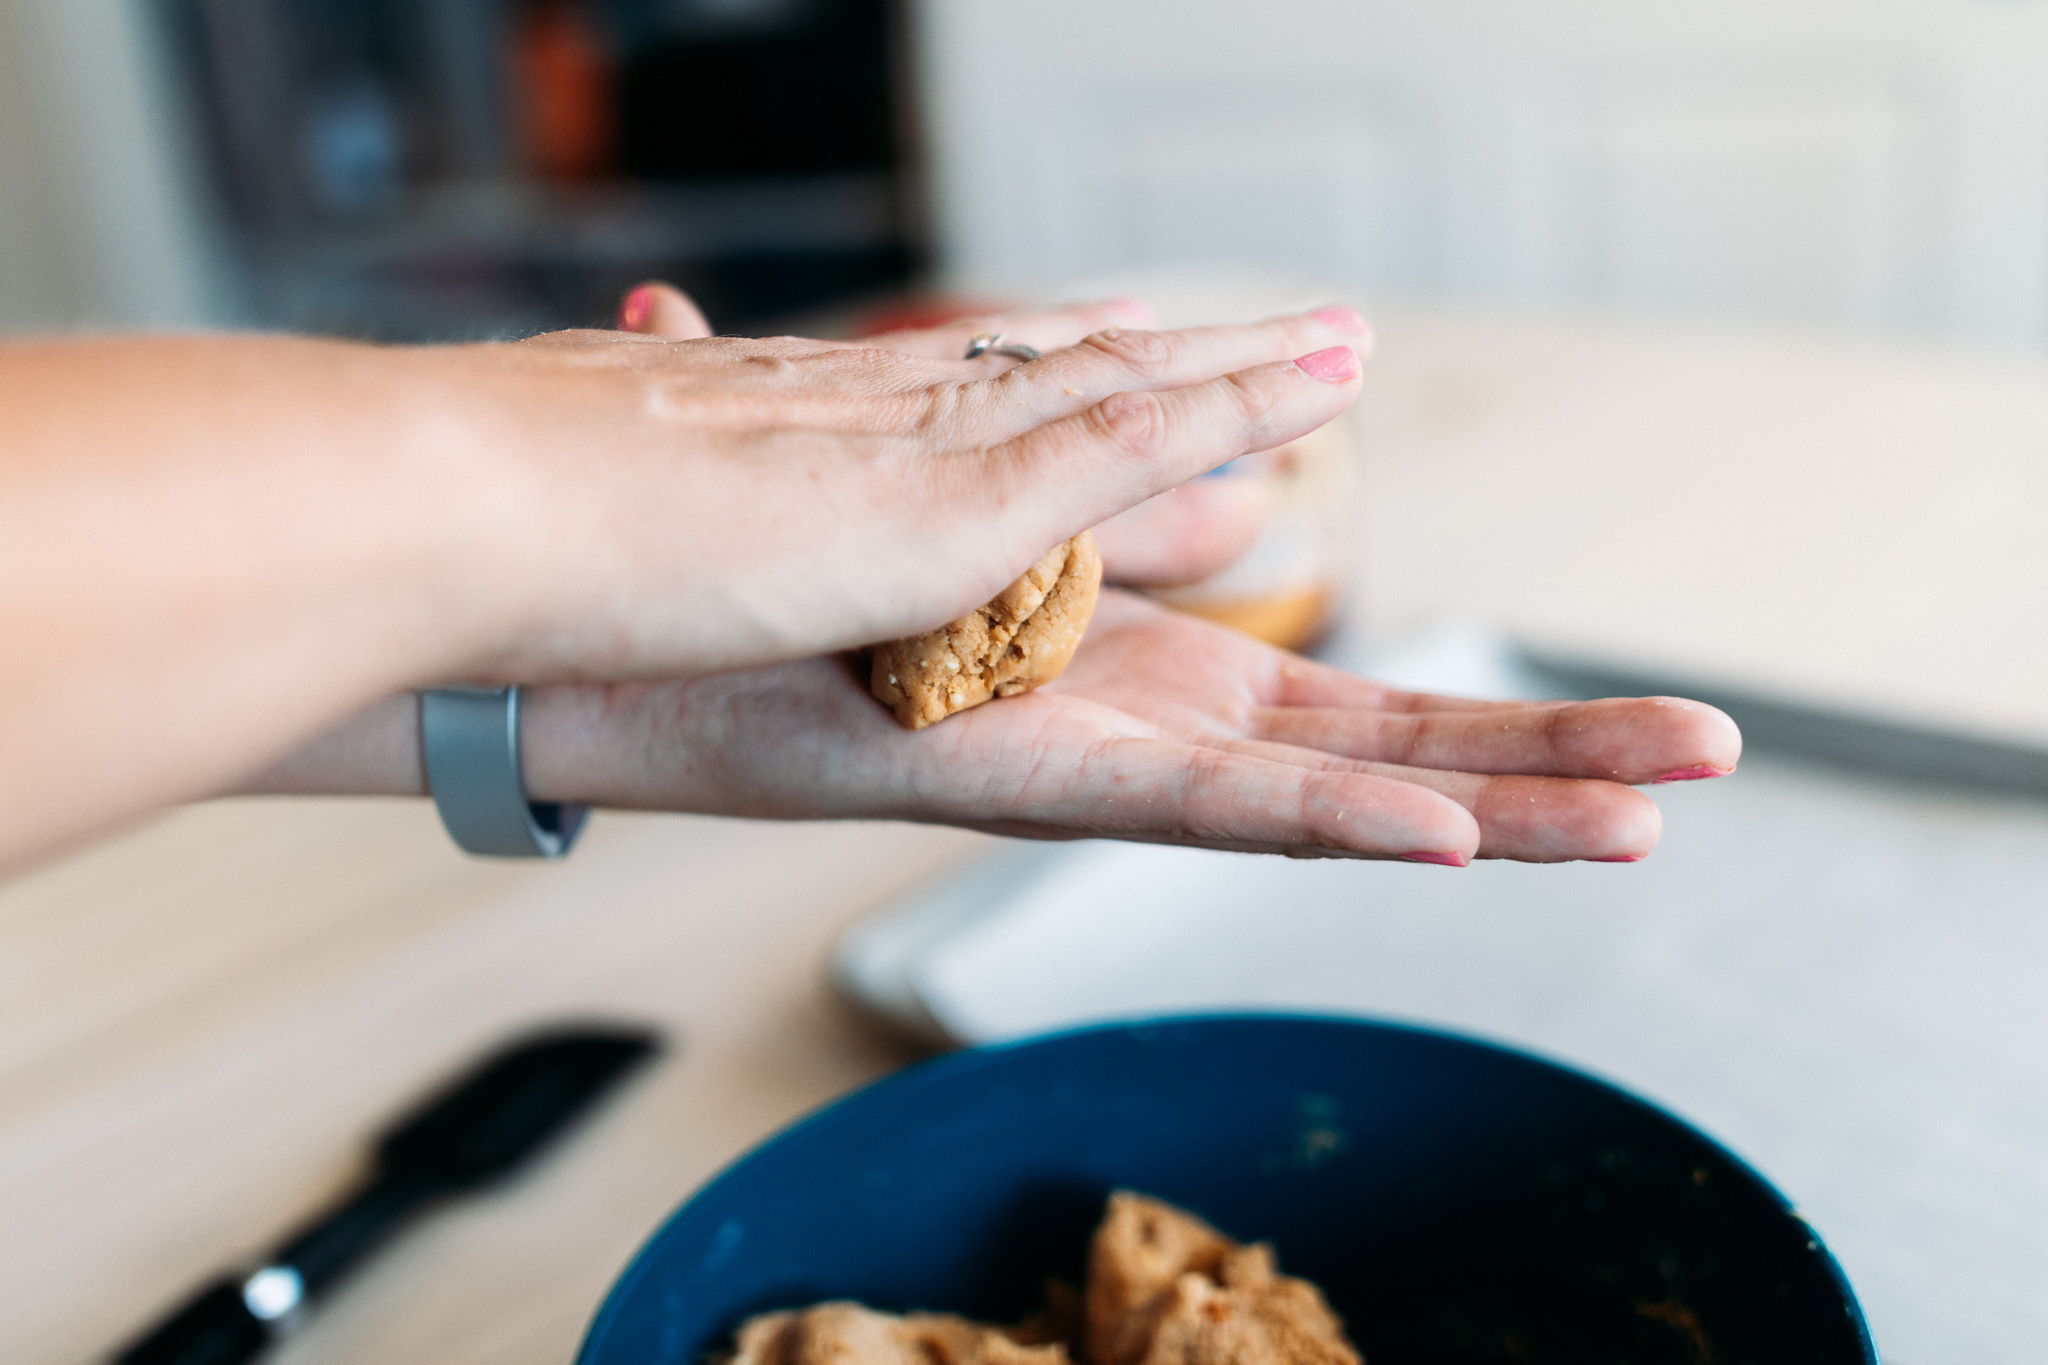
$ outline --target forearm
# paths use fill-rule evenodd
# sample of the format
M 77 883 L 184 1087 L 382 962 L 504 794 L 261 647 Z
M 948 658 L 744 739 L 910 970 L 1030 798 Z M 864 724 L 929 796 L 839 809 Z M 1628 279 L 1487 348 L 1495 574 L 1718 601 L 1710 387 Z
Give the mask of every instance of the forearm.
M 421 796 L 428 793 L 419 740 L 418 698 L 409 691 L 377 701 L 313 739 L 243 778 L 226 795 L 320 795 Z
M 494 509 L 466 416 L 405 351 L 274 338 L 100 341 L 0 347 L 0 639 L 0 779 L 23 798 L 0 841 L 0 867 L 161 804 L 215 792 L 378 697 L 455 671 L 483 646 L 493 623 L 473 589 L 469 563 L 492 555 Z

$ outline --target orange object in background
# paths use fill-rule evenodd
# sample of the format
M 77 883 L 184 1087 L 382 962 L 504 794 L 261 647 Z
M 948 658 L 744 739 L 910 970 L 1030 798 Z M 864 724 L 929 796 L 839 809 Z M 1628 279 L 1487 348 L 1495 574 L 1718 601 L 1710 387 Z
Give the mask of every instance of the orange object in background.
M 1355 555 L 1358 448 L 1355 431 L 1346 416 L 1273 451 L 1244 456 L 1213 476 L 1257 480 L 1266 505 L 1265 527 L 1244 558 L 1204 580 L 1176 588 L 1152 590 L 1147 594 L 1171 607 L 1227 626 L 1283 648 L 1305 652 L 1324 640 L 1338 622 Z
M 856 316 L 849 327 L 852 336 L 862 338 L 900 331 L 928 329 L 971 318 L 998 315 L 1018 308 L 1016 301 L 952 294 L 908 294 L 888 299 L 871 305 Z
M 1303 653 L 1325 640 L 1335 623 L 1339 601 L 1334 587 L 1316 586 L 1265 597 L 1200 599 L 1168 602 L 1177 610 L 1205 619 L 1282 648 Z
M 533 0 L 520 7 L 511 31 L 510 72 L 526 165 L 548 181 L 586 181 L 604 174 L 615 166 L 618 141 L 616 61 L 595 18 L 580 0 Z

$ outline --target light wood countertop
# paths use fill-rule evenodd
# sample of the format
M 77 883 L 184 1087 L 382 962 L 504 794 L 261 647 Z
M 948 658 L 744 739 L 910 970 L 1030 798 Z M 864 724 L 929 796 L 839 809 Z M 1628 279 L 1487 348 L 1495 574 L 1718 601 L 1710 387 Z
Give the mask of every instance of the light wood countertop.
M 435 1215 L 370 1264 L 277 1360 L 558 1365 L 569 1358 L 612 1276 L 668 1210 L 718 1167 L 791 1118 L 908 1060 L 841 1012 L 822 986 L 821 957 L 841 923 L 973 851 L 979 836 L 904 826 L 774 825 L 687 818 L 600 816 L 571 860 L 546 866 L 470 862 L 452 849 L 424 802 L 234 801 L 180 812 L 0 890 L 0 1331 L 7 1359 L 37 1365 L 92 1359 L 204 1278 L 263 1247 L 353 1179 L 369 1131 L 475 1054 L 531 1024 L 580 1015 L 652 1021 L 671 1033 L 673 1049 L 546 1162 L 508 1187 Z
M 1960 353 L 1920 344 L 1754 330 L 1665 332 L 1616 324 L 1517 322 L 1396 311 L 1375 319 L 1378 345 L 1358 410 L 1367 456 L 1361 599 L 1369 619 L 1389 625 L 1460 613 L 1486 618 L 1542 645 L 1657 672 L 1900 721 L 2048 746 L 2048 357 Z

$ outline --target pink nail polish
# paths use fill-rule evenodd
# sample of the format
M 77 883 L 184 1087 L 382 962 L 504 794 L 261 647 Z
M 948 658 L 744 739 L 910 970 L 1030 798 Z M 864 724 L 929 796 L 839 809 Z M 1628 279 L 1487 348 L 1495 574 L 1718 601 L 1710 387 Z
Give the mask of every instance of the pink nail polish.
M 1344 382 L 1357 377 L 1360 372 L 1357 354 L 1348 346 L 1336 346 L 1317 351 L 1301 357 L 1294 362 L 1298 368 L 1311 377 L 1326 382 Z
M 1725 776 L 1733 772 L 1734 768 L 1724 768 L 1708 764 L 1701 764 L 1670 771 L 1652 779 L 1654 783 L 1667 783 L 1698 780 Z
M 1618 855 L 1616 856 L 1585 860 L 1587 861 L 1605 863 L 1634 863 L 1642 861 L 1646 855 Z
M 619 330 L 638 333 L 647 322 L 654 308 L 655 298 L 653 289 L 646 285 L 630 291 L 622 301 L 619 314 Z
M 1466 867 L 1470 860 L 1462 855 L 1430 852 L 1413 852 L 1402 856 L 1402 860 L 1413 862 L 1456 867 Z
M 1312 311 L 1309 316 L 1336 330 L 1362 335 L 1368 330 L 1365 320 L 1356 310 L 1342 304 L 1332 304 Z

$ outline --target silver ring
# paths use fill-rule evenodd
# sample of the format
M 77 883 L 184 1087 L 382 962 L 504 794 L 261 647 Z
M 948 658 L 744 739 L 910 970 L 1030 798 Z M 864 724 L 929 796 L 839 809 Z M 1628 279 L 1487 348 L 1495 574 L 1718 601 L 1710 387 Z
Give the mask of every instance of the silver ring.
M 970 338 L 964 359 L 969 360 L 977 359 L 986 354 L 1000 355 L 1028 362 L 1041 358 L 1042 353 L 1036 348 L 1020 343 L 1006 343 L 1002 333 L 980 332 Z

